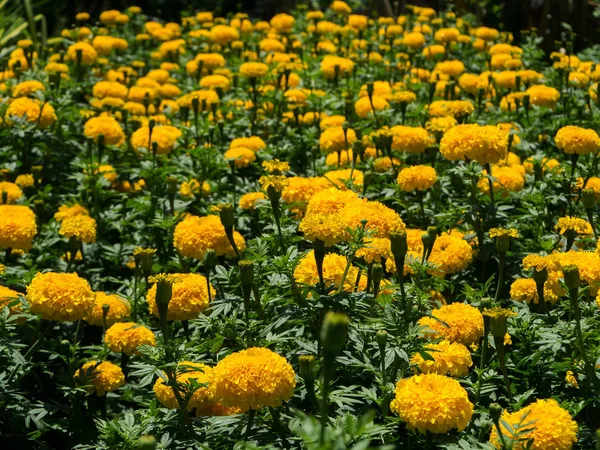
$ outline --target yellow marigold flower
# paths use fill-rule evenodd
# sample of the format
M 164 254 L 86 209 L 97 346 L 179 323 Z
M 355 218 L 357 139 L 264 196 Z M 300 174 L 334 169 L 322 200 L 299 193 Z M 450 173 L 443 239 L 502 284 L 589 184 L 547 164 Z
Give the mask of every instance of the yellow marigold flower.
M 103 135 L 105 144 L 119 146 L 125 142 L 125 135 L 119 123 L 115 118 L 107 116 L 101 116 L 89 119 L 84 126 L 84 135 L 89 138 L 93 138 L 96 142 L 100 136 Z
M 495 163 L 506 157 L 508 144 L 508 138 L 506 133 L 494 126 L 481 126 L 477 124 L 468 124 L 464 125 L 457 125 L 446 132 L 440 143 L 440 151 L 445 158 L 449 160 L 469 159 L 478 161 L 480 163 Z
M 393 93 L 390 99 L 391 102 L 402 103 L 414 103 L 416 100 L 416 95 L 414 92 L 408 91 L 398 91 Z
M 368 96 L 362 97 L 355 103 L 355 110 L 357 114 L 360 118 L 367 118 L 369 114 L 373 113 L 373 111 L 380 111 L 389 108 L 389 104 L 387 100 L 382 97 L 375 95 L 374 94 L 370 100 Z
M 350 169 L 342 169 L 340 170 L 335 170 L 326 172 L 323 176 L 326 179 L 331 183 L 343 190 L 347 189 L 346 184 L 351 181 L 351 185 L 355 187 L 360 187 L 363 185 L 364 177 L 363 173 L 356 169 L 353 171 Z
M 347 228 L 345 224 L 341 222 L 339 216 L 332 214 L 311 213 L 305 216 L 299 226 L 299 231 L 303 233 L 306 239 L 310 241 L 320 240 L 324 242 L 326 246 L 330 246 L 340 242 L 348 237 Z
M 456 120 L 453 116 L 443 116 L 441 117 L 433 117 L 426 123 L 426 127 L 427 131 L 434 133 L 444 133 L 458 124 Z
M 600 138 L 595 130 L 582 128 L 577 126 L 568 125 L 558 130 L 555 137 L 556 146 L 568 154 L 581 154 L 596 153 L 600 148 Z
M 95 299 L 95 295 L 91 289 L 88 282 L 74 273 L 38 273 L 27 287 L 27 293 L 26 297 L 32 313 L 41 315 L 45 320 L 68 321 L 76 321 L 84 318 L 93 307 Z
M 474 35 L 477 37 L 486 41 L 493 41 L 497 39 L 499 35 L 499 31 L 497 29 L 485 27 L 480 27 L 474 30 Z
M 430 188 L 437 182 L 437 175 L 435 170 L 433 167 L 421 165 L 413 166 L 402 169 L 399 173 L 397 179 L 399 186 L 402 191 L 411 192 L 417 190 L 422 191 Z
M 6 269 L 6 266 L 4 264 L 0 264 L 0 275 L 4 274 Z
M 269 161 L 263 161 L 262 166 L 267 172 L 272 173 L 281 173 L 290 170 L 290 166 L 288 162 L 277 160 L 279 159 L 274 159 Z
M 200 87 L 207 89 L 213 89 L 220 88 L 224 90 L 228 89 L 230 85 L 230 81 L 229 78 L 223 75 L 216 74 L 214 75 L 210 75 L 203 77 L 200 81 Z
M 492 171 L 492 177 L 494 178 L 493 185 L 494 192 L 505 197 L 511 192 L 517 192 L 523 189 L 525 181 L 524 174 L 512 167 L 502 166 L 504 167 L 493 166 Z M 477 185 L 480 191 L 489 195 L 489 179 L 485 178 L 481 178 L 478 182 Z M 481 173 L 488 174 L 485 170 Z
M 568 370 L 565 378 L 566 382 L 575 388 L 579 388 L 577 378 L 573 371 L 569 370 Z
M 543 85 L 534 85 L 529 88 L 525 91 L 527 96 L 528 94 L 532 105 L 543 107 L 553 108 L 556 104 L 560 97 L 560 93 L 557 89 Z
M 456 41 L 460 35 L 460 31 L 455 28 L 442 28 L 435 32 L 434 38 L 436 42 L 446 43 Z
M 61 222 L 67 218 L 82 214 L 85 215 L 89 215 L 89 211 L 83 206 L 78 204 L 74 204 L 73 206 L 61 205 L 58 210 L 54 215 L 54 219 Z
M 420 32 L 408 32 L 410 33 L 405 33 L 402 39 L 402 44 L 414 50 L 421 48 L 425 45 L 425 39 L 424 35 Z
M 349 128 L 344 132 L 343 126 L 338 126 L 334 127 L 326 128 L 321 134 L 319 141 L 321 150 L 325 153 L 340 152 L 350 149 L 356 139 L 356 134 L 353 129 Z
M 118 82 L 112 81 L 100 81 L 95 84 L 92 90 L 92 93 L 94 97 L 101 99 L 108 97 L 124 99 L 127 95 L 127 87 L 122 84 Z
M 238 147 L 227 150 L 224 154 L 224 159 L 233 161 L 236 168 L 243 168 L 247 167 L 251 164 L 256 160 L 256 156 L 255 152 L 249 149 L 241 147 Z
M 301 211 L 305 210 L 308 202 L 315 194 L 331 187 L 331 184 L 326 180 L 320 177 L 313 177 L 309 178 L 299 177 L 288 177 L 288 184 L 282 192 L 282 198 L 286 203 L 294 205 L 292 206 Z
M 14 302 L 18 302 L 15 305 L 10 307 L 10 313 L 13 314 L 21 312 L 21 305 L 18 301 L 21 294 L 15 291 L 4 286 L 0 286 L 0 311 Z M 2 265 L 0 273 L 4 273 L 5 267 L 6 266 Z
M 434 360 L 427 360 L 422 357 L 420 353 L 416 353 L 411 359 L 411 364 L 415 365 L 421 373 L 434 373 L 440 375 L 447 375 L 459 377 L 467 375 L 470 368 L 473 364 L 470 352 L 463 344 L 457 343 L 453 343 L 445 340 L 438 343 L 429 345 L 423 350 L 432 356 Z
M 286 359 L 268 349 L 255 347 L 231 354 L 220 361 L 214 369 L 212 381 L 210 388 L 213 393 L 214 399 L 226 406 L 240 407 L 243 412 L 250 409 L 257 410 L 264 406 L 277 407 L 293 396 L 296 383 L 294 370 Z
M 178 128 L 167 125 L 163 125 L 161 126 L 156 126 L 152 129 L 152 133 L 150 138 L 150 129 L 146 126 L 138 128 L 131 136 L 131 143 L 134 149 L 144 148 L 149 152 L 153 151 L 152 147 L 156 142 L 156 153 L 159 155 L 169 155 L 175 146 L 177 141 L 182 134 Z
M 133 322 L 117 322 L 107 329 L 105 335 L 105 343 L 110 350 L 117 353 L 124 353 L 129 356 L 133 354 L 139 354 L 138 347 L 142 345 L 147 345 L 156 346 L 155 336 L 151 330 L 143 325 L 137 324 Z
M 260 137 L 256 136 L 246 137 L 236 138 L 232 140 L 230 144 L 230 148 L 234 148 L 241 147 L 249 149 L 255 152 L 257 152 L 266 148 L 266 144 Z
M 105 305 L 108 306 L 108 311 L 106 315 L 106 326 L 109 327 L 117 322 L 122 322 L 130 316 L 131 308 L 129 302 L 118 295 L 114 294 L 108 294 L 104 292 L 97 292 L 96 295 L 93 307 L 84 318 L 85 321 L 91 325 L 99 326 L 103 326 L 104 309 Z
M 21 188 L 15 183 L 4 181 L 0 182 L 0 204 L 5 203 L 3 198 L 6 194 L 6 204 L 12 204 L 19 200 L 23 195 Z
M 255 209 L 258 202 L 267 200 L 266 195 L 262 192 L 252 192 L 243 195 L 240 197 L 239 204 L 240 209 L 245 210 L 250 210 Z
M 410 127 L 408 126 L 398 125 L 389 129 L 389 132 L 393 135 L 392 149 L 399 152 L 403 152 L 419 154 L 424 152 L 427 147 L 430 143 L 429 133 L 424 129 L 420 127 Z
M 196 416 L 202 416 L 225 415 L 238 414 L 242 412 L 239 408 L 226 408 L 214 401 L 213 394 L 208 386 L 195 389 L 187 405 L 188 411 L 196 410 Z M 204 364 L 187 361 L 178 362 L 176 381 L 181 385 L 190 385 L 190 391 L 192 387 L 192 379 L 197 384 L 205 384 L 210 385 L 212 381 L 214 369 Z M 173 390 L 165 381 L 162 377 L 159 377 L 155 383 L 153 389 L 158 401 L 164 406 L 171 409 L 178 409 L 179 405 Z
M 448 75 L 452 77 L 457 77 L 464 72 L 465 66 L 463 62 L 458 60 L 450 60 L 446 61 L 442 61 L 436 64 L 435 69 L 443 74 Z
M 558 219 L 555 229 L 558 230 L 560 235 L 564 234 L 568 231 L 572 231 L 578 234 L 585 235 L 591 235 L 593 231 L 590 223 L 583 219 L 576 217 L 567 216 Z
M 14 205 L 0 205 L 0 248 L 7 249 L 18 249 L 24 251 L 29 251 L 32 245 L 32 241 L 37 232 L 36 217 L 33 211 L 28 206 Z
M 343 256 L 330 253 L 325 256 L 323 264 L 323 277 L 326 286 L 340 287 L 345 269 L 347 265 L 347 259 Z M 312 286 L 319 282 L 319 278 L 315 259 L 314 252 L 310 251 L 299 262 L 294 271 L 294 279 L 299 283 L 303 285 Z M 343 288 L 345 292 L 349 292 L 353 291 L 359 271 L 356 267 L 351 266 L 346 277 Z M 359 281 L 358 291 L 366 289 L 366 279 Z
M 214 249 L 217 255 L 235 256 L 234 251 L 229 242 L 225 233 L 225 230 L 218 216 L 212 215 L 200 217 L 189 215 L 176 226 L 174 233 L 174 245 L 177 251 L 183 256 L 202 260 L 207 249 Z M 239 250 L 242 251 L 245 249 L 245 241 L 242 235 L 238 232 L 234 230 L 234 239 Z
M 489 237 L 492 238 L 501 237 L 506 236 L 511 237 L 516 239 L 520 237 L 517 230 L 513 228 L 508 229 L 504 228 L 492 228 L 489 232 Z
M 469 400 L 466 390 L 454 379 L 439 374 L 422 374 L 399 380 L 396 386 L 395 396 L 390 405 L 391 410 L 398 413 L 409 429 L 418 431 L 423 434 L 428 432 L 439 434 L 447 433 L 453 429 L 463 431 L 471 419 L 474 406 Z
M 211 190 L 210 184 L 206 181 L 202 182 L 200 186 L 200 182 L 194 178 L 193 178 L 188 181 L 184 181 L 181 185 L 179 191 L 180 196 L 187 199 L 198 195 L 206 196 L 210 194 Z
M 59 234 L 68 238 L 76 240 L 87 244 L 95 242 L 96 238 L 96 220 L 87 215 L 82 214 L 66 218 L 62 221 L 60 231 L 59 229 Z
M 351 13 L 352 11 L 351 7 L 345 2 L 340 0 L 335 0 L 330 4 L 330 9 L 336 13 L 346 15 Z
M 86 21 L 90 19 L 90 14 L 86 12 L 77 13 L 75 19 L 78 21 Z
M 352 14 L 351 13 L 348 17 L 348 25 L 359 30 L 365 30 L 368 26 L 368 17 L 364 15 Z
M 418 324 L 427 329 L 424 332 L 426 337 L 442 337 L 451 342 L 458 342 L 468 346 L 477 344 L 483 335 L 483 317 L 481 313 L 478 309 L 466 304 L 460 303 L 453 303 L 432 311 L 432 317 L 423 317 L 419 319 Z
M 268 67 L 266 64 L 258 62 L 248 62 L 242 64 L 239 69 L 240 74 L 246 77 L 251 78 L 256 78 L 264 76 L 268 73 Z
M 93 65 L 99 55 L 93 46 L 86 42 L 77 42 L 77 43 L 70 45 L 67 50 L 67 56 L 69 60 L 75 63 L 79 62 L 83 65 Z M 80 61 L 78 55 L 79 53 L 81 56 Z
M 354 62 L 349 59 L 333 55 L 326 55 L 323 59 L 321 63 L 320 68 L 326 78 L 331 79 L 335 77 L 337 66 L 337 72 L 340 77 L 342 77 L 352 72 L 354 68 Z
M 37 123 L 40 128 L 46 128 L 53 124 L 56 119 L 55 110 L 49 103 L 42 103 L 36 99 L 30 99 L 26 97 L 20 97 L 11 102 L 5 113 L 6 122 L 10 125 L 13 122 L 9 119 L 15 117 L 26 119 L 28 123 Z
M 401 165 L 401 161 L 395 157 L 392 158 L 388 157 L 381 157 L 374 160 L 373 167 L 376 172 L 381 173 L 386 172 Z
M 577 441 L 578 426 L 567 410 L 563 409 L 555 399 L 544 400 L 540 398 L 528 406 L 513 413 L 504 411 L 501 417 L 500 424 L 501 432 L 505 436 L 505 440 L 512 439 L 517 443 L 512 446 L 516 450 L 522 450 L 526 448 L 533 450 L 546 450 L 550 449 L 563 450 L 570 450 Z M 496 427 L 492 427 L 490 442 L 496 449 L 502 448 L 502 440 L 497 432 Z M 518 439 L 514 436 L 515 430 L 520 423 Z M 524 443 L 532 441 L 530 446 L 525 447 Z M 509 429 L 504 424 L 509 424 L 513 429 Z
M 436 45 L 431 45 L 424 48 L 422 52 L 422 53 L 428 60 L 434 59 L 439 56 L 444 55 L 446 51 L 444 46 L 443 45 L 435 44 Z
M 267 192 L 269 188 L 271 188 L 278 192 L 282 192 L 286 188 L 288 184 L 288 180 L 285 176 L 277 175 L 269 175 L 267 176 L 263 176 L 259 179 L 259 183 L 263 191 Z
M 80 385 L 89 386 L 89 392 L 94 393 L 98 396 L 104 396 L 109 392 L 113 392 L 125 384 L 125 377 L 120 367 L 110 362 L 91 361 L 83 365 L 76 373 L 74 378 Z
M 121 14 L 120 11 L 116 10 L 109 10 L 101 13 L 99 18 L 102 23 L 107 24 L 111 24 L 116 22 L 116 19 L 119 14 Z
M 40 82 L 36 80 L 30 80 L 19 83 L 13 89 L 12 93 L 13 97 L 25 97 L 33 94 L 36 92 L 45 90 L 45 86 Z
M 207 281 L 203 275 L 195 274 L 175 274 L 177 280 L 173 285 L 172 296 L 168 306 L 167 320 L 193 320 L 209 306 L 209 299 Z M 147 299 L 150 311 L 154 316 L 159 317 L 158 307 L 156 301 L 156 296 L 157 286 L 155 283 L 149 290 L 147 294 Z M 211 284 L 210 288 L 212 297 L 216 296 L 216 292 Z
M 328 128 L 337 127 L 342 127 L 342 126 L 346 120 L 345 116 L 339 115 L 335 115 L 333 116 L 327 116 L 323 117 L 320 121 L 320 129 L 323 131 Z
M 239 39 L 239 34 L 238 30 L 230 26 L 224 25 L 215 25 L 210 31 L 210 37 L 211 41 L 217 44 L 221 45 L 225 45 Z
M 405 225 L 397 212 L 377 201 L 371 201 L 359 200 L 354 202 L 347 204 L 340 211 L 340 215 L 341 219 L 346 226 L 354 229 L 362 226 L 363 222 L 366 221 L 365 229 L 371 231 L 375 237 L 387 238 L 391 232 L 401 231 L 405 230 Z M 309 207 L 313 204 L 311 200 Z

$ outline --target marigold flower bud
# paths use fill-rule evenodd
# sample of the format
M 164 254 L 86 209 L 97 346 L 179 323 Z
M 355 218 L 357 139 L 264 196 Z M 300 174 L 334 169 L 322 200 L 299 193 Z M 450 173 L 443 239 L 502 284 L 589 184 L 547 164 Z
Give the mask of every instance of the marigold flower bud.
M 569 290 L 575 290 L 579 288 L 581 283 L 579 269 L 576 265 L 571 265 L 563 267 L 564 281 Z
M 321 338 L 322 344 L 325 350 L 332 353 L 337 353 L 341 352 L 345 345 L 348 337 L 349 317 L 344 313 L 330 311 L 326 314 L 321 331 Z

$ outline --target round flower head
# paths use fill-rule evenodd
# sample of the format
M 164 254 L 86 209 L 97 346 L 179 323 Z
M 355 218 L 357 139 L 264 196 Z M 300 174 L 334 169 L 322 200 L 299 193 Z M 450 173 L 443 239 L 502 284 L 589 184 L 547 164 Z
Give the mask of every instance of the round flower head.
M 110 350 L 117 353 L 121 352 L 127 355 L 137 354 L 139 345 L 149 345 L 154 346 L 156 343 L 154 334 L 150 329 L 142 325 L 131 322 L 119 322 L 114 324 L 106 330 L 105 339 L 105 343 Z
M 264 76 L 268 73 L 268 67 L 266 64 L 257 62 L 248 62 L 241 65 L 239 70 L 240 74 L 246 77 L 251 78 L 256 78 Z
M 209 299 L 207 281 L 203 275 L 195 274 L 173 274 L 177 279 L 172 288 L 172 296 L 168 306 L 167 320 L 188 320 L 196 318 L 209 306 Z M 147 299 L 150 311 L 154 316 L 159 317 L 158 306 L 157 308 L 156 297 L 157 285 L 155 284 L 148 290 Z M 211 295 L 214 299 L 216 292 L 211 284 Z
M 253 151 L 257 152 L 266 148 L 266 144 L 260 137 L 256 136 L 246 137 L 236 138 L 231 141 L 230 145 L 230 149 L 242 147 Z
M 96 60 L 98 56 L 97 52 L 92 45 L 86 42 L 77 42 L 77 43 L 70 45 L 67 51 L 67 56 L 70 61 L 83 65 L 92 65 Z
M 600 138 L 595 130 L 570 125 L 560 128 L 556 134 L 555 139 L 556 146 L 568 154 L 581 154 L 596 153 L 600 148 Z
M 342 169 L 340 170 L 333 170 L 325 173 L 323 176 L 329 183 L 336 186 L 340 189 L 345 190 L 348 188 L 348 185 L 354 188 L 362 187 L 364 180 L 364 176 L 362 172 L 357 169 L 353 171 L 350 169 Z
M 215 25 L 210 31 L 210 38 L 212 42 L 222 45 L 225 45 L 239 39 L 239 34 L 238 30 L 230 26 L 226 25 Z
M 83 215 L 89 215 L 89 211 L 83 206 L 79 204 L 75 204 L 71 206 L 65 205 L 61 205 L 58 210 L 54 215 L 54 219 L 61 222 L 67 218 L 82 214 Z
M 184 181 L 181 185 L 179 191 L 180 196 L 186 199 L 199 195 L 204 196 L 208 196 L 211 191 L 211 187 L 209 183 L 205 181 L 201 184 L 197 179 L 193 178 L 188 181 Z
M 416 190 L 425 190 L 431 188 L 437 180 L 436 172 L 434 168 L 429 166 L 419 165 L 402 169 L 399 173 L 397 180 L 399 186 L 402 191 L 410 192 Z
M 26 297 L 32 313 L 41 315 L 45 320 L 68 321 L 74 321 L 82 319 L 88 314 L 93 307 L 95 299 L 95 295 L 87 281 L 74 273 L 38 273 L 27 287 Z
M 523 189 L 525 184 L 525 178 L 520 172 L 513 167 L 503 166 L 493 166 L 492 172 L 493 182 L 493 188 L 494 192 L 504 197 L 508 196 L 510 192 L 517 192 Z M 489 178 L 482 178 L 478 181 L 477 185 L 480 191 L 489 195 Z M 487 170 L 482 173 L 487 175 Z
M 444 434 L 454 429 L 463 431 L 471 419 L 474 406 L 469 400 L 466 390 L 454 379 L 439 374 L 423 374 L 400 380 L 396 386 L 395 397 L 390 404 L 391 410 L 398 413 L 401 419 L 405 422 L 410 430 L 416 430 L 423 434 L 428 433 Z
M 290 32 L 295 22 L 294 17 L 288 14 L 281 13 L 272 17 L 270 21 L 271 26 L 277 30 L 278 32 L 283 33 Z
M 501 433 L 505 436 L 504 441 L 513 440 L 513 449 L 518 450 L 530 449 L 535 450 L 546 450 L 550 449 L 561 450 L 570 450 L 577 441 L 578 426 L 567 410 L 563 409 L 556 400 L 552 399 L 545 400 L 539 399 L 528 406 L 512 413 L 504 411 L 501 417 L 500 424 Z M 495 448 L 500 449 L 503 441 L 498 434 L 496 427 L 492 427 L 490 442 Z M 519 427 L 518 441 L 514 435 L 516 427 Z M 524 445 L 532 440 L 531 446 Z M 512 429 L 507 428 L 508 423 Z
M 435 373 L 440 375 L 463 376 L 467 374 L 469 369 L 473 364 L 469 350 L 463 344 L 457 343 L 451 343 L 447 341 L 443 341 L 439 343 L 428 345 L 425 351 L 433 357 L 433 361 L 424 359 L 419 353 L 415 354 L 411 359 L 411 363 L 417 366 L 419 371 L 423 373 Z
M 105 144 L 119 146 L 125 142 L 125 135 L 118 121 L 112 117 L 106 116 L 90 118 L 84 125 L 84 135 L 89 138 L 93 138 L 96 142 L 100 136 L 103 136 L 104 142 Z
M 419 154 L 423 153 L 430 143 L 430 137 L 428 132 L 424 129 L 420 127 L 413 127 L 398 125 L 393 127 L 389 130 L 393 137 L 392 146 L 392 150 L 403 152 Z
M 219 217 L 215 215 L 211 215 L 204 217 L 189 215 L 176 226 L 174 234 L 174 245 L 178 252 L 183 256 L 202 260 L 207 249 L 214 249 L 217 255 L 235 256 L 234 251 L 228 240 L 223 226 Z M 242 235 L 234 230 L 234 239 L 239 250 L 242 251 L 245 249 L 245 241 Z
M 293 396 L 296 383 L 294 370 L 286 359 L 268 349 L 255 347 L 231 354 L 220 361 L 214 369 L 211 389 L 214 393 L 214 399 L 226 406 L 240 407 L 243 412 L 250 409 L 257 410 L 262 407 L 279 407 L 285 401 Z
M 21 294 L 15 291 L 4 286 L 0 286 L 0 311 L 12 303 L 16 303 L 10 307 L 10 313 L 12 314 L 17 313 L 21 311 L 21 306 L 18 301 Z
M 442 337 L 451 342 L 457 342 L 467 346 L 477 344 L 483 335 L 483 317 L 481 313 L 478 309 L 466 304 L 460 303 L 454 303 L 440 307 L 431 312 L 433 317 L 422 317 L 417 323 L 426 329 L 424 334 L 428 337 Z
M 252 210 L 256 208 L 258 202 L 262 201 L 266 201 L 267 199 L 266 195 L 262 192 L 251 192 L 241 196 L 239 201 L 239 205 L 240 209 L 245 210 Z
M 148 126 L 141 127 L 134 132 L 131 136 L 131 143 L 134 149 L 144 148 L 149 152 L 153 152 L 153 145 L 156 144 L 156 153 L 159 155 L 168 155 L 173 149 L 178 139 L 182 134 L 180 130 L 172 126 L 164 125 L 154 127 L 152 130 L 151 140 L 149 140 L 150 136 L 150 130 Z
M 370 100 L 369 97 L 361 97 L 355 104 L 355 110 L 357 114 L 360 118 L 366 118 L 375 111 L 375 112 L 390 108 L 387 100 L 374 94 Z
M 348 150 L 352 148 L 352 146 L 356 139 L 356 134 L 353 129 L 349 128 L 345 133 L 343 127 L 339 126 L 340 127 L 331 127 L 324 130 L 321 135 L 319 141 L 321 150 L 325 153 L 340 152 Z
M 62 221 L 60 231 L 59 229 L 59 234 L 68 238 L 77 240 L 83 243 L 89 244 L 96 241 L 96 220 L 87 215 L 82 214 L 66 218 Z
M 84 318 L 85 321 L 91 325 L 99 326 L 103 326 L 104 320 L 104 309 L 108 306 L 108 311 L 106 314 L 106 326 L 109 327 L 117 322 L 122 322 L 130 316 L 131 311 L 131 307 L 128 301 L 115 294 L 108 294 L 104 292 L 97 292 L 93 307 Z
M 223 155 L 226 160 L 233 162 L 235 168 L 243 168 L 247 167 L 251 164 L 256 160 L 256 156 L 255 152 L 246 148 L 240 147 L 228 149 Z
M 13 97 L 24 97 L 32 95 L 36 92 L 45 90 L 45 86 L 40 82 L 36 80 L 29 80 L 20 83 L 15 86 L 12 93 Z
M 497 127 L 488 125 L 482 126 L 475 124 L 468 124 L 464 125 L 457 125 L 446 132 L 440 143 L 440 151 L 445 158 L 449 160 L 457 160 L 466 159 L 475 160 L 481 164 L 488 163 L 495 163 L 506 157 L 508 148 L 508 134 Z
M 12 124 L 11 118 L 21 118 L 26 120 L 30 123 L 35 123 L 41 128 L 46 128 L 53 124 L 56 119 L 55 109 L 48 103 L 42 103 L 38 100 L 25 97 L 21 97 L 12 101 L 6 111 L 5 116 L 8 124 Z
M 555 229 L 562 235 L 569 231 L 582 235 L 591 235 L 593 231 L 590 223 L 583 219 L 576 217 L 566 216 L 558 219 Z
M 325 256 L 323 263 L 323 277 L 326 286 L 340 287 L 347 264 L 347 259 L 343 256 L 330 253 Z M 318 283 L 319 279 L 314 252 L 310 250 L 300 261 L 294 271 L 294 278 L 298 283 L 309 286 L 312 286 Z M 353 290 L 359 271 L 356 267 L 351 266 L 347 274 L 344 284 L 343 291 L 350 292 Z M 359 290 L 364 290 L 366 287 L 366 279 L 364 282 L 359 284 Z
M 557 102 L 560 98 L 560 92 L 556 89 L 548 86 L 542 85 L 534 85 L 527 89 L 526 93 L 530 98 L 531 104 L 542 107 L 554 108 Z
M 303 233 L 306 240 L 312 241 L 319 240 L 324 242 L 327 247 L 331 246 L 349 238 L 346 225 L 340 219 L 338 214 L 311 213 L 306 215 L 301 222 L 299 226 L 299 231 Z
M 336 75 L 336 73 L 341 77 L 351 73 L 354 68 L 354 62 L 349 59 L 333 55 L 326 55 L 323 59 L 320 67 L 325 77 L 329 79 L 333 79 Z
M 84 364 L 76 373 L 75 376 L 77 383 L 83 386 L 88 386 L 89 392 L 94 393 L 98 396 L 104 396 L 109 392 L 113 392 L 125 384 L 125 377 L 120 367 L 110 362 L 105 362 L 92 361 Z
M 25 251 L 31 250 L 32 241 L 37 232 L 36 218 L 34 213 L 28 206 L 14 205 L 0 205 L 0 248 L 7 249 L 19 249 Z
M 116 98 L 125 99 L 127 95 L 127 87 L 119 82 L 111 81 L 100 81 L 93 86 L 92 93 L 95 98 L 101 99 L 109 97 L 110 98 Z
M 200 87 L 207 89 L 213 89 L 220 88 L 226 90 L 229 88 L 230 84 L 229 78 L 223 75 L 215 74 L 217 75 L 210 75 L 203 77 L 200 81 Z
M 6 204 L 13 204 L 23 196 L 23 192 L 19 186 L 15 183 L 3 181 L 0 184 L 0 204 L 4 204 L 4 196 L 6 196 Z

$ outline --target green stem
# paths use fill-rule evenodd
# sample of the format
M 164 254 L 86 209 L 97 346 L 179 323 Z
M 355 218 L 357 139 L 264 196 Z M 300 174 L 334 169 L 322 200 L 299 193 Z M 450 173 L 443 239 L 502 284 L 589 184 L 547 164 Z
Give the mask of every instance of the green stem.
M 494 299 L 496 303 L 497 302 L 499 301 L 500 291 L 504 276 L 505 261 L 506 253 L 504 252 L 500 252 L 499 255 L 499 267 L 498 278 L 497 287 Z

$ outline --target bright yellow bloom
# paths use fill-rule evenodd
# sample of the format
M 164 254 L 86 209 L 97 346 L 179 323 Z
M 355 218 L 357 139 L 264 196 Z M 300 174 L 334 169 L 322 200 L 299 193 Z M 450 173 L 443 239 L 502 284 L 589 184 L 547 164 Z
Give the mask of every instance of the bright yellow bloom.
M 125 384 L 125 377 L 120 367 L 112 363 L 106 361 L 102 362 L 92 361 L 83 365 L 75 374 L 75 380 L 79 383 L 90 385 L 89 392 L 94 393 L 98 396 L 104 396 L 106 393 L 114 391 Z
M 409 429 L 418 431 L 423 434 L 427 432 L 439 434 L 447 433 L 454 428 L 462 432 L 472 418 L 474 405 L 469 401 L 467 392 L 458 381 L 448 377 L 436 374 L 423 374 L 400 380 L 396 386 L 395 396 L 390 405 L 391 410 L 398 413 Z
M 174 274 L 177 278 L 172 288 L 172 296 L 168 306 L 167 320 L 193 320 L 209 306 L 209 301 L 207 281 L 203 275 L 197 274 Z M 157 285 L 154 283 L 147 293 L 147 300 L 150 311 L 154 316 L 159 317 L 159 313 L 156 298 Z M 210 288 L 212 299 L 217 294 L 211 284 Z
M 437 175 L 435 170 L 433 167 L 421 165 L 413 166 L 402 169 L 399 173 L 397 179 L 399 186 L 402 191 L 411 192 L 417 190 L 422 191 L 430 188 L 437 182 Z
M 421 373 L 435 373 L 441 375 L 457 376 L 458 377 L 467 375 L 469 369 L 473 364 L 470 352 L 464 345 L 456 342 L 452 343 L 445 340 L 438 343 L 429 345 L 423 350 L 433 357 L 433 361 L 424 359 L 418 352 L 411 359 L 411 364 L 416 365 Z
M 568 154 L 581 154 L 596 153 L 600 148 L 600 138 L 595 130 L 583 128 L 576 126 L 568 125 L 558 130 L 555 137 L 556 146 Z
M 273 407 L 279 407 L 285 401 L 292 397 L 296 383 L 294 370 L 285 358 L 268 349 L 255 347 L 231 354 L 220 361 L 214 369 L 212 381 L 210 388 L 214 395 L 214 399 L 226 406 L 239 407 L 243 412 L 250 409 L 257 410 L 264 406 Z
M 483 317 L 481 313 L 478 309 L 466 304 L 460 303 L 453 303 L 434 310 L 431 314 L 433 317 L 422 317 L 418 322 L 421 326 L 427 328 L 423 331 L 427 337 L 442 337 L 451 342 L 458 342 L 468 346 L 478 343 L 483 335 Z
M 133 354 L 139 354 L 138 347 L 142 345 L 156 346 L 156 341 L 153 332 L 148 328 L 142 325 L 131 322 L 117 322 L 106 330 L 105 339 L 105 343 L 110 350 L 117 353 L 124 353 L 129 356 Z
M 7 249 L 18 249 L 24 251 L 29 251 L 32 246 L 32 241 L 37 232 L 36 217 L 33 211 L 28 206 L 14 205 L 0 205 L 0 248 Z
M 82 319 L 88 314 L 93 307 L 95 299 L 95 295 L 92 291 L 88 282 L 74 273 L 37 273 L 27 288 L 26 298 L 30 305 L 31 312 L 35 314 L 41 314 L 44 319 L 60 321 L 74 321 Z
M 105 305 L 108 306 L 108 311 L 106 315 L 106 326 L 109 327 L 117 322 L 122 322 L 130 316 L 131 308 L 129 302 L 118 295 L 114 294 L 108 294 L 104 292 L 97 292 L 96 295 L 93 307 L 83 319 L 91 325 L 103 326 L 104 309 Z
M 66 218 L 62 221 L 60 231 L 59 229 L 59 234 L 68 238 L 72 238 L 83 243 L 89 244 L 95 242 L 96 238 L 96 220 L 87 215 L 82 214 Z

